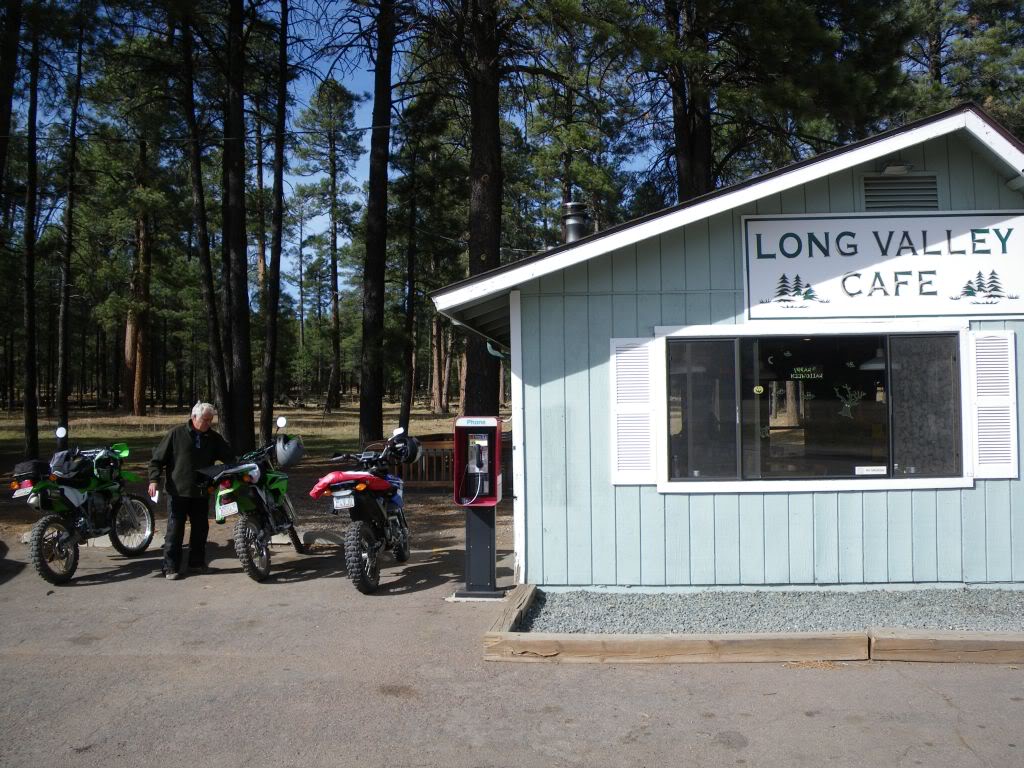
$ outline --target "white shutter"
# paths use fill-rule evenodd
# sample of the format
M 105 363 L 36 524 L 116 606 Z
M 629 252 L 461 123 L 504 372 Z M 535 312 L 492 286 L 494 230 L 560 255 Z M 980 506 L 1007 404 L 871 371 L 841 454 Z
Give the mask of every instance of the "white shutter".
M 623 485 L 656 484 L 652 391 L 651 339 L 638 338 L 634 339 L 611 339 L 611 440 L 612 484 Z
M 1018 474 L 1017 422 L 1015 344 L 1014 331 L 978 331 L 970 333 L 974 380 L 973 421 L 975 444 L 975 478 L 1016 478 Z

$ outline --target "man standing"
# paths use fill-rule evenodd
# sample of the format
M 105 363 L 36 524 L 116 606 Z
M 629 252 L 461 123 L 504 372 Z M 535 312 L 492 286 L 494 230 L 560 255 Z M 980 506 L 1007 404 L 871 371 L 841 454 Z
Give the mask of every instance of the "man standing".
M 174 428 L 164 437 L 154 451 L 149 467 L 149 496 L 156 495 L 162 470 L 167 469 L 166 491 L 170 497 L 167 527 L 163 549 L 163 569 L 166 578 L 172 580 L 180 578 L 179 574 L 186 516 L 191 524 L 188 565 L 190 569 L 203 571 L 207 569 L 205 551 L 209 527 L 208 518 L 208 496 L 206 487 L 197 474 L 197 470 L 213 465 L 218 460 L 227 463 L 234 460 L 233 451 L 221 435 L 210 429 L 217 412 L 211 403 L 198 402 L 192 409 L 189 422 Z

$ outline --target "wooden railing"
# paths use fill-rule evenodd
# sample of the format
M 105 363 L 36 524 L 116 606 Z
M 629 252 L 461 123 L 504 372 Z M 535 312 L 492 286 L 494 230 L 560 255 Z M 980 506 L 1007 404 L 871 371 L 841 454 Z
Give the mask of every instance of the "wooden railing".
M 410 489 L 453 489 L 454 479 L 453 439 L 430 436 L 421 440 L 422 454 L 420 460 L 411 465 L 399 465 L 398 472 Z M 505 432 L 502 436 L 502 466 L 503 496 L 510 497 L 512 489 L 511 433 Z

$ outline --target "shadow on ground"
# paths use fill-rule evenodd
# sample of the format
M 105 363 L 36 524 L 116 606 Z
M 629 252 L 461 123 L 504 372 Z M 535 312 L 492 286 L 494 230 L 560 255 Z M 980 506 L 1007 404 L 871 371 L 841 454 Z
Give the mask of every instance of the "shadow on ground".
M 6 543 L 0 540 L 0 584 L 2 584 L 15 576 L 25 568 L 26 564 L 8 559 L 9 548 Z

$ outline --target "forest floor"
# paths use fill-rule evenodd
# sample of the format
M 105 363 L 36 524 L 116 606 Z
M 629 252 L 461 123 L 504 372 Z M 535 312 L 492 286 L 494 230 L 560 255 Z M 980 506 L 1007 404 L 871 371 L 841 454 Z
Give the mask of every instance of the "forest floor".
M 190 407 L 155 408 L 149 415 L 139 417 L 87 408 L 71 410 L 69 428 L 71 441 L 83 447 L 103 445 L 115 442 L 126 442 L 132 452 L 130 464 L 143 454 L 148 461 L 148 452 L 167 430 L 187 419 Z M 358 400 L 344 400 L 341 406 L 328 413 L 317 407 L 291 407 L 275 408 L 274 415 L 288 418 L 287 433 L 302 435 L 308 451 L 312 454 L 325 452 L 335 448 L 350 450 L 357 449 L 359 408 Z M 24 437 L 23 418 L 20 411 L 0 412 L 0 475 L 11 460 L 20 461 Z M 437 416 L 421 405 L 414 408 L 411 415 L 409 432 L 414 436 L 452 434 L 455 414 Z M 41 453 L 46 456 L 55 444 L 56 416 L 44 414 L 41 410 L 39 418 L 39 433 Z M 389 434 L 398 425 L 399 404 L 384 402 L 384 434 Z

